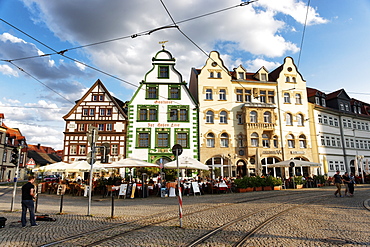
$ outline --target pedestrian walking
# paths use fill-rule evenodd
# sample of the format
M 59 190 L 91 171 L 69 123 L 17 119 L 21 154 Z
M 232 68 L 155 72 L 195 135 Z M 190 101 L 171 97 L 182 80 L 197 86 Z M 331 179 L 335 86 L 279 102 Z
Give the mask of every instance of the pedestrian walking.
M 349 196 L 351 196 L 352 197 L 354 193 L 355 177 L 353 173 L 351 173 L 349 177 L 349 181 L 350 180 L 348 184 L 349 190 Z
M 342 177 L 343 182 L 345 187 L 344 196 L 348 196 L 347 194 L 349 190 L 349 186 L 348 185 L 350 181 L 349 175 L 348 172 L 345 172 L 345 173 Z
M 338 193 L 340 197 L 342 197 L 341 190 L 342 178 L 339 174 L 341 173 L 339 172 L 341 171 L 337 170 L 335 175 L 333 176 L 334 182 L 335 185 L 337 189 L 334 194 L 336 198 L 337 196 Z
M 27 222 L 26 218 L 27 214 L 27 209 L 29 210 L 30 214 L 30 220 L 31 226 L 37 226 L 35 216 L 34 201 L 33 201 L 36 197 L 35 189 L 34 185 L 35 177 L 33 176 L 29 176 L 28 181 L 27 183 L 22 186 L 22 199 L 21 203 L 22 207 L 22 212 L 21 219 L 22 227 L 25 227 Z

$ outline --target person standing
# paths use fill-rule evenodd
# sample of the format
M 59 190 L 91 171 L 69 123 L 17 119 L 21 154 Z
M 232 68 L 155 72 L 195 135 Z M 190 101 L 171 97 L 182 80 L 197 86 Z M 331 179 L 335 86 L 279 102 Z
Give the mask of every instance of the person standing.
M 339 174 L 340 172 L 341 171 L 337 170 L 335 175 L 333 176 L 334 180 L 334 183 L 337 189 L 334 194 L 335 196 L 336 198 L 338 193 L 340 197 L 342 197 L 341 190 L 342 178 Z
M 348 185 L 349 189 L 349 196 L 351 196 L 352 197 L 354 193 L 355 177 L 353 173 L 351 173 L 349 177 L 349 181 Z
M 29 176 L 28 181 L 27 183 L 22 186 L 22 199 L 21 203 L 22 207 L 22 212 L 21 219 L 22 227 L 25 227 L 27 222 L 26 215 L 27 217 L 27 209 L 29 210 L 30 214 L 30 220 L 31 226 L 37 226 L 35 216 L 34 202 L 33 200 L 36 196 L 34 184 L 35 178 L 34 176 Z
M 345 188 L 344 196 L 347 196 L 347 194 L 349 190 L 349 185 L 348 185 L 350 181 L 349 175 L 348 172 L 344 172 L 346 173 L 342 176 L 342 178 Z

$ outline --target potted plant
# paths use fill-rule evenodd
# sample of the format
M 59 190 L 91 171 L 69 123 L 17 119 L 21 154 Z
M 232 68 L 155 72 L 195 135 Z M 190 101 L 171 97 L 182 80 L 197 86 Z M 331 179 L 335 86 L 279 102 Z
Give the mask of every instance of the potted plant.
M 324 175 L 316 175 L 318 176 L 314 176 L 314 179 L 317 185 L 317 187 L 323 187 L 325 185 L 326 179 Z
M 273 186 L 274 190 L 281 190 L 283 181 L 282 180 L 281 178 L 276 177 L 272 177 Z
M 273 182 L 273 178 L 275 177 L 271 176 L 268 176 L 264 178 L 263 190 L 265 191 L 272 190 L 273 190 L 274 183 Z
M 297 189 L 299 189 L 303 188 L 303 186 L 305 182 L 305 179 L 304 181 L 302 176 L 295 176 L 294 178 L 294 182 L 296 186 Z
M 251 184 L 251 177 L 244 177 L 241 179 L 236 179 L 235 178 L 234 183 L 236 186 L 236 191 L 239 192 L 246 192 L 253 191 L 253 186 Z
M 264 178 L 260 177 L 261 176 L 257 176 L 255 177 L 251 177 L 251 182 L 253 187 L 255 191 L 261 191 L 263 190 Z

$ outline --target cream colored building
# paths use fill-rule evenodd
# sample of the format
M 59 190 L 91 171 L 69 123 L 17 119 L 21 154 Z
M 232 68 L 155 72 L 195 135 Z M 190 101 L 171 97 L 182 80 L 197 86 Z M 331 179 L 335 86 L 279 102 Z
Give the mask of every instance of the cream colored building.
M 312 162 L 311 142 L 308 120 L 308 108 L 306 88 L 306 84 L 296 67 L 292 58 L 287 57 L 282 65 L 270 73 L 263 67 L 256 72 L 250 73 L 241 65 L 232 71 L 228 70 L 218 52 L 212 51 L 203 69 L 192 69 L 189 88 L 199 105 L 200 160 L 211 167 L 213 178 L 217 177 L 271 174 L 278 176 L 288 176 L 293 174 L 292 168 L 268 168 L 267 165 L 290 159 L 300 159 Z M 295 167 L 294 174 L 300 174 L 311 175 L 316 172 L 313 168 L 305 167 L 301 168 Z

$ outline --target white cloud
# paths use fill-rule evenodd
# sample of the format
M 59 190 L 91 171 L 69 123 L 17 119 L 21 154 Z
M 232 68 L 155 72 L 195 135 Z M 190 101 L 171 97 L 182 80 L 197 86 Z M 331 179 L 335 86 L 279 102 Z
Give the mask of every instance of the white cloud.
M 18 72 L 8 65 L 0 65 L 0 73 L 4 74 L 5 75 L 17 77 L 19 76 Z

